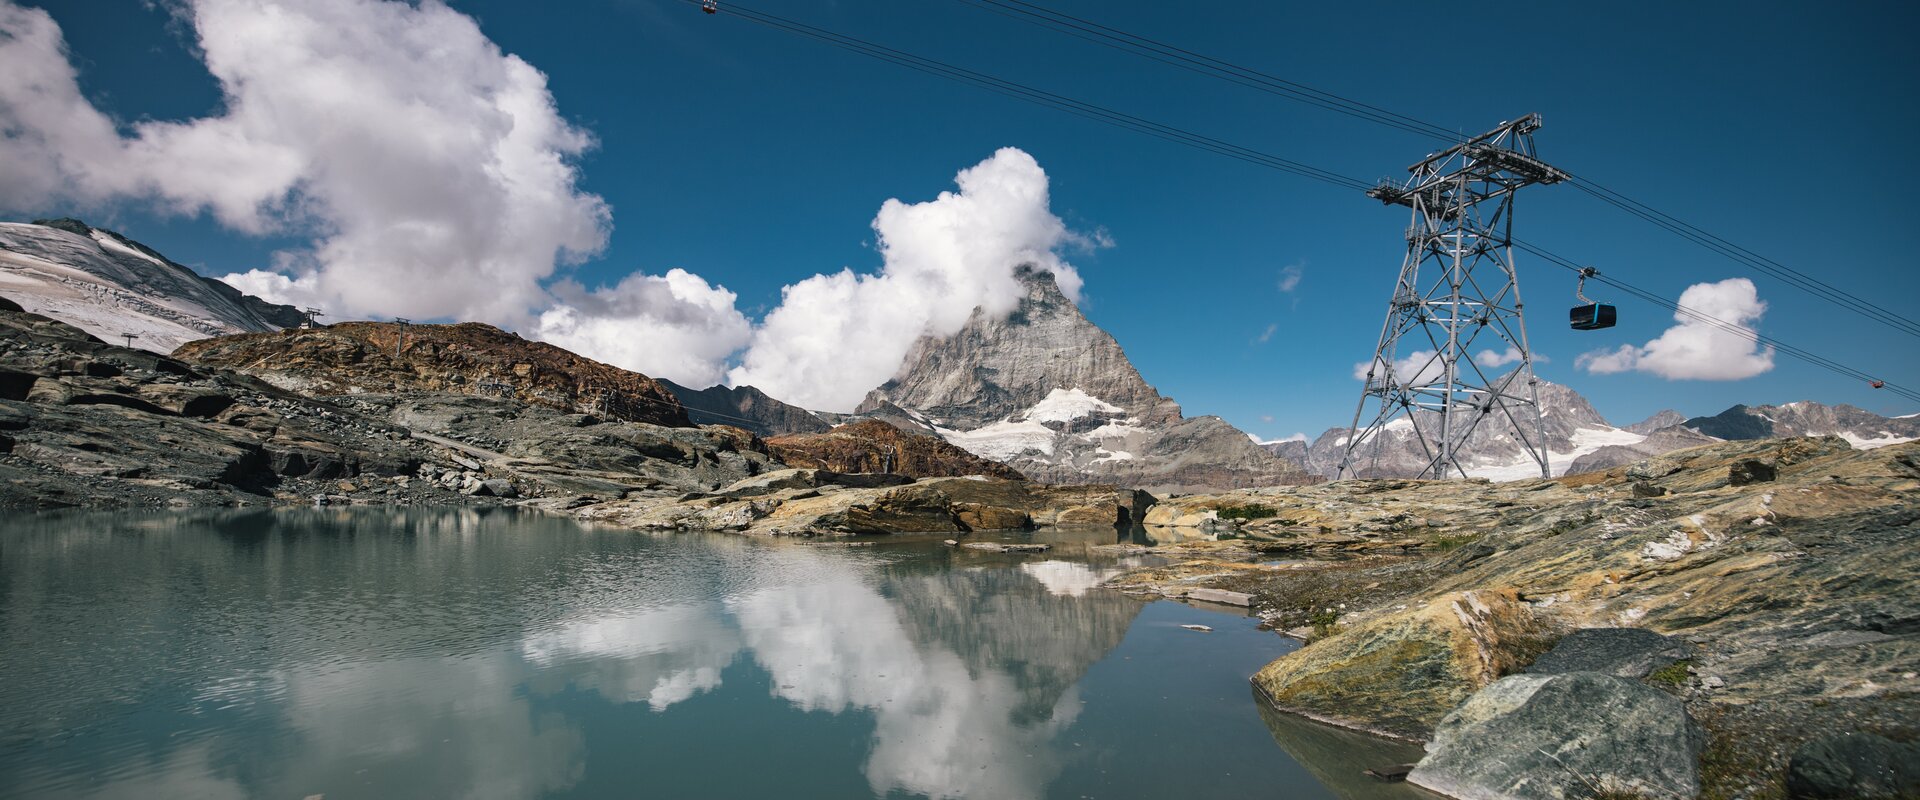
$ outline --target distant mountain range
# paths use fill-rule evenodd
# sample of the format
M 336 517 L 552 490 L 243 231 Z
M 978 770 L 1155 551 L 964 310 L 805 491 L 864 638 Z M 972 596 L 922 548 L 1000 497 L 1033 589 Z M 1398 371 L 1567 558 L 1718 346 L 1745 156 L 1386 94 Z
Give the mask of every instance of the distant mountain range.
M 994 318 L 977 309 L 959 333 L 917 341 L 893 379 L 874 389 L 852 415 L 813 411 L 780 401 L 751 386 L 694 389 L 644 377 L 651 410 L 704 425 L 727 424 L 766 438 L 836 434 L 834 439 L 794 439 L 835 459 L 884 465 L 910 451 L 959 470 L 963 461 L 922 443 L 909 448 L 873 427 L 846 424 L 874 419 L 906 432 L 929 435 L 1046 483 L 1102 483 L 1174 491 L 1303 483 L 1333 476 L 1352 430 L 1334 427 L 1311 441 L 1260 442 L 1215 416 L 1185 417 L 1179 404 L 1149 386 L 1112 337 L 1085 318 L 1047 272 L 1024 267 L 1017 273 L 1027 293 L 1012 313 Z M 0 224 L 0 296 L 112 342 L 131 332 L 135 347 L 166 353 L 192 340 L 291 328 L 304 320 L 297 308 L 263 301 L 191 270 L 126 237 L 70 219 Z M 1627 426 L 1611 425 L 1581 394 L 1545 380 L 1539 388 L 1549 459 L 1554 475 L 1603 469 L 1672 450 L 1725 439 L 1834 435 L 1864 448 L 1920 439 L 1920 416 L 1887 418 L 1850 406 L 1800 402 L 1774 406 L 1736 406 L 1717 415 L 1688 418 L 1671 409 Z M 437 379 L 435 369 L 414 364 L 423 344 L 393 326 L 349 327 L 336 332 L 353 339 L 352 367 L 336 379 L 399 386 Z M 1485 424 L 1469 438 L 1468 474 L 1499 480 L 1533 477 L 1539 473 L 1510 424 Z M 1409 420 L 1400 419 L 1365 445 L 1357 462 L 1361 477 L 1416 475 L 1426 461 Z M 309 364 L 289 365 L 303 381 L 325 381 L 337 354 L 316 353 Z M 410 358 L 381 355 L 398 340 Z M 528 383 L 531 374 L 498 378 L 498 384 Z M 500 368 L 534 369 L 537 358 Z M 475 335 L 510 336 L 478 325 Z
M 124 343 L 124 334 L 135 334 L 132 347 L 165 354 L 187 341 L 213 336 L 270 331 L 299 324 L 304 319 L 299 309 L 249 296 L 216 279 L 204 277 L 125 236 L 69 218 L 25 223 L 0 223 L 0 295 L 18 302 L 25 309 L 64 321 L 107 341 Z

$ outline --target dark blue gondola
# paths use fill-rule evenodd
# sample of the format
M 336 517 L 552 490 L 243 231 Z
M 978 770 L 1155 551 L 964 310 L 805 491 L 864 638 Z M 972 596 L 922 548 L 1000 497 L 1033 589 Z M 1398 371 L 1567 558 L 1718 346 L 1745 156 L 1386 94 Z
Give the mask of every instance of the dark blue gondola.
M 1614 327 L 1616 323 L 1616 310 L 1613 305 L 1594 303 L 1592 304 L 1573 307 L 1569 313 L 1571 327 L 1575 330 L 1596 330 Z
M 1615 327 L 1617 314 L 1613 305 L 1594 302 L 1584 295 L 1584 283 L 1586 279 L 1599 274 L 1595 268 L 1584 267 L 1579 270 L 1579 279 L 1576 289 L 1576 296 L 1583 304 L 1572 308 L 1569 313 L 1570 327 L 1575 330 L 1588 331 Z

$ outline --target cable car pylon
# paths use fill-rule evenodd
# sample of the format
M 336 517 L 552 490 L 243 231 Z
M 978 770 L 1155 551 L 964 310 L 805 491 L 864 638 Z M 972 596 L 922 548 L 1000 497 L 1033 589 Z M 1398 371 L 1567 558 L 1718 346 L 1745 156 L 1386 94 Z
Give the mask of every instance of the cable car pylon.
M 1518 443 L 1538 465 L 1542 478 L 1551 476 L 1532 360 L 1512 252 L 1513 204 L 1517 190 L 1528 185 L 1560 183 L 1570 176 L 1536 158 L 1532 134 L 1542 126 L 1539 115 L 1530 114 L 1411 164 L 1405 183 L 1382 182 L 1366 193 L 1386 204 L 1410 207 L 1413 221 L 1406 233 L 1407 250 L 1336 476 L 1343 479 L 1366 474 L 1362 462 L 1370 452 L 1377 458 L 1389 423 L 1405 420 L 1427 461 L 1417 477 L 1440 478 L 1467 474 L 1464 449 L 1471 435 L 1489 418 L 1510 425 Z M 1503 365 L 1517 352 L 1518 367 L 1490 376 L 1473 351 L 1497 350 Z M 1428 265 L 1428 283 L 1421 285 L 1422 267 Z

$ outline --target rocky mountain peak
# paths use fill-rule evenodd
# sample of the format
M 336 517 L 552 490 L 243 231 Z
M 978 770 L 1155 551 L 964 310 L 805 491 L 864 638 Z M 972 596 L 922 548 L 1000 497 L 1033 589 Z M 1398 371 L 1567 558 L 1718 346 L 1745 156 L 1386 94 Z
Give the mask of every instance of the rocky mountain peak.
M 1640 434 L 1650 434 L 1658 430 L 1684 424 L 1687 418 L 1677 411 L 1670 409 L 1665 409 L 1639 422 L 1625 427 L 1627 431 Z
M 1027 292 L 1013 311 L 998 318 L 978 308 L 959 332 L 944 338 L 922 337 L 909 352 L 895 378 L 878 388 L 867 404 L 888 403 L 923 414 L 939 426 L 957 429 L 977 428 L 1015 416 L 1046 399 L 1051 392 L 1077 390 L 1122 409 L 1138 419 L 1161 423 L 1180 418 L 1178 405 L 1162 396 L 1143 380 L 1112 336 L 1086 319 L 1060 289 L 1051 272 L 1023 265 L 1016 272 Z
M 1061 289 L 1053 273 L 1024 265 L 1015 272 L 1026 292 L 1012 312 L 996 316 L 977 308 L 961 330 L 949 337 L 924 337 L 914 345 L 894 378 L 871 393 L 855 413 L 902 427 L 932 432 L 977 455 L 1003 462 L 1037 480 L 1066 483 L 1109 480 L 1127 485 L 1182 489 L 1296 483 L 1311 479 L 1295 464 L 1266 451 L 1218 417 L 1183 418 L 1179 405 L 1148 385 L 1112 336 L 1087 319 Z

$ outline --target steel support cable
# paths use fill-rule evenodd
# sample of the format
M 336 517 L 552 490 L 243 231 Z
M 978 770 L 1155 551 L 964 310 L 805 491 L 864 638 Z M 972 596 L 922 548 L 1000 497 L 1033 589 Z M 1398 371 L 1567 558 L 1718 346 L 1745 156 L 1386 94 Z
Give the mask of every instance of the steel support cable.
M 1362 191 L 1372 186 L 1366 182 L 1293 160 L 1039 89 L 766 13 L 728 2 L 720 11 L 757 24 L 805 36 L 842 49 L 926 73 L 977 86 L 1005 95 L 1173 142 L 1349 189 Z
M 1458 141 L 1458 134 L 1438 125 L 1256 70 L 1021 0 L 959 0 L 965 3 L 1118 50 L 1126 51 L 1188 71 L 1208 75 L 1374 123 L 1446 141 Z M 1920 337 L 1920 324 L 1824 281 L 1752 251 L 1588 179 L 1574 177 L 1574 186 L 1631 214 L 1747 266 L 1856 313 L 1910 335 Z
M 1665 308 L 1683 316 L 1755 343 L 1771 347 L 1776 351 L 1851 379 L 1870 384 L 1878 379 L 1874 375 L 1792 345 L 1748 327 L 1727 321 L 1684 306 L 1658 294 L 1601 273 L 1591 279 L 1624 291 L 1646 302 Z M 1529 243 L 1513 240 L 1514 246 L 1540 257 L 1548 262 L 1577 273 L 1582 268 L 1577 263 Z M 1904 398 L 1920 402 L 1920 393 L 1890 382 L 1884 382 L 1882 387 Z
M 1372 184 L 1334 172 L 1076 100 L 823 29 L 729 3 L 720 10 L 761 25 L 799 34 L 846 50 L 930 74 L 978 86 L 1006 95 L 1188 146 L 1354 190 L 1372 189 Z M 1693 310 L 1613 278 L 1599 277 L 1601 281 L 1653 303 L 1747 339 L 1773 347 L 1796 358 L 1856 380 L 1873 381 L 1872 375 L 1760 334 L 1750 329 Z M 1516 240 L 1515 245 L 1575 272 L 1580 268 L 1572 262 Z M 1920 402 L 1920 394 L 1889 382 L 1883 385 L 1900 396 Z M 684 0 L 691 5 L 700 5 L 700 0 Z
M 1206 75 L 1331 111 L 1446 142 L 1457 142 L 1463 137 L 1444 127 L 1256 70 L 1040 6 L 1018 0 L 958 0 L 964 3 L 1007 17 L 1062 33 L 1112 49 L 1128 52 L 1193 73 Z
M 1595 183 L 1575 176 L 1572 185 L 1589 195 L 1708 249 L 1784 282 L 1814 296 L 1904 333 L 1920 337 L 1920 323 L 1812 276 L 1754 252 Z

